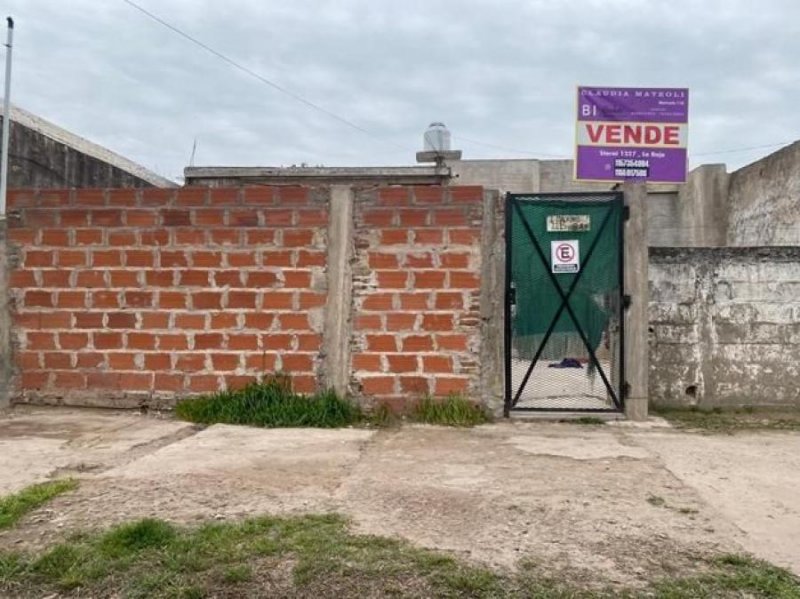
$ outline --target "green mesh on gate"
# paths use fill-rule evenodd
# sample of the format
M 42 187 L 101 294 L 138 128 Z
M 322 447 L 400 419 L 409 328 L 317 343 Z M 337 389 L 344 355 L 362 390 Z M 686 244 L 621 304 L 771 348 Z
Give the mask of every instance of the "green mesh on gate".
M 619 238 L 617 234 L 622 216 L 621 202 L 573 200 L 551 200 L 516 196 L 511 206 L 511 237 L 512 249 L 511 278 L 515 287 L 516 307 L 512 323 L 512 343 L 520 358 L 533 359 L 562 302 L 548 273 L 551 257 L 551 241 L 578 239 L 582 274 L 569 299 L 569 304 L 594 351 L 601 343 L 608 323 L 619 308 Z M 569 314 L 563 310 L 539 359 L 559 359 L 563 357 L 588 358 L 588 352 Z M 588 215 L 591 223 L 589 231 L 547 232 L 547 219 L 548 215 Z M 559 273 L 554 275 L 565 296 L 578 274 Z M 547 264 L 543 263 L 537 252 L 522 218 L 526 221 L 544 255 Z M 596 244 L 590 257 L 589 252 L 595 240 Z

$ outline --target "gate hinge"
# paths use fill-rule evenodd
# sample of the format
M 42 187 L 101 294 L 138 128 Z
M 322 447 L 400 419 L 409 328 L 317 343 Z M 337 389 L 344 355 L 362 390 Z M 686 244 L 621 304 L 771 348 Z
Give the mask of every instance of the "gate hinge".
M 630 207 L 626 205 L 622 207 L 622 216 L 624 221 L 628 221 L 630 218 Z
M 625 310 L 629 309 L 632 303 L 632 299 L 631 295 L 625 293 L 622 297 L 622 305 Z
M 630 385 L 626 380 L 622 386 L 621 392 L 622 394 L 623 399 L 627 399 L 629 397 L 630 393 Z

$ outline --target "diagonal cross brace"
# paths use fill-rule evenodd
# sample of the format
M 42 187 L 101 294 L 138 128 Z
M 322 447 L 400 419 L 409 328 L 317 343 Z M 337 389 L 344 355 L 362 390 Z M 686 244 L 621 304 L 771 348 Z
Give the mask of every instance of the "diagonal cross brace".
M 552 284 L 556 289 L 561 299 L 561 304 L 554 317 L 518 389 L 511 402 L 511 407 L 515 407 L 538 361 L 565 308 L 577 330 L 610 395 L 614 404 L 617 408 L 621 407 L 619 400 L 612 386 L 608 380 L 591 345 L 569 303 L 570 298 L 586 268 L 580 270 L 565 294 L 558 280 L 550 270 L 550 266 L 530 226 L 521 210 L 518 202 L 512 201 L 515 209 L 549 277 Z M 584 260 L 584 266 L 588 263 L 614 210 L 609 210 L 600 226 Z

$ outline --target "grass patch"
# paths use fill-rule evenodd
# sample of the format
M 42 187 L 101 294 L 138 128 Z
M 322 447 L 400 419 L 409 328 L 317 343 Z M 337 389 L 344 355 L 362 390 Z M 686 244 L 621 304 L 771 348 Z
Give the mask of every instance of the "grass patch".
M 574 419 L 567 419 L 562 421 L 568 424 L 574 424 L 592 426 L 596 426 L 605 425 L 606 421 L 600 418 L 596 417 L 585 416 Z
M 753 431 L 764 430 L 787 431 L 800 431 L 800 409 L 747 408 L 725 409 L 717 408 L 705 409 L 696 407 L 686 408 L 660 408 L 656 407 L 654 413 L 666 419 L 676 428 L 690 430 L 697 430 L 710 433 L 734 433 L 738 431 Z
M 483 408 L 468 400 L 457 395 L 451 395 L 443 400 L 426 397 L 417 404 L 410 415 L 411 420 L 422 423 L 461 427 L 473 426 L 489 422 L 490 418 Z
M 340 398 L 332 390 L 310 396 L 294 393 L 285 377 L 275 376 L 262 382 L 252 383 L 241 389 L 224 391 L 213 394 L 182 400 L 176 405 L 175 412 L 179 418 L 192 422 L 204 424 L 222 423 L 266 427 L 305 427 L 334 428 L 357 424 L 365 418 L 358 406 Z
M 78 596 L 166 597 L 257 596 L 354 597 L 539 597 L 543 598 L 614 597 L 761 597 L 800 598 L 800 580 L 787 571 L 745 556 L 727 555 L 705 561 L 700 575 L 654 580 L 646 589 L 586 589 L 566 574 L 557 578 L 543 574 L 534 566 L 521 562 L 518 572 L 497 571 L 467 563 L 442 553 L 416 548 L 400 540 L 350 534 L 345 520 L 335 514 L 287 518 L 265 517 L 234 523 L 215 523 L 194 527 L 179 527 L 151 518 L 118 526 L 105 532 L 78 536 L 35 555 L 0 550 L 0 594 L 4 596 L 43 596 L 56 593 L 71 593 Z
M 0 530 L 11 527 L 24 516 L 60 494 L 73 490 L 77 487 L 77 481 L 69 479 L 52 481 L 29 486 L 15 494 L 0 498 Z

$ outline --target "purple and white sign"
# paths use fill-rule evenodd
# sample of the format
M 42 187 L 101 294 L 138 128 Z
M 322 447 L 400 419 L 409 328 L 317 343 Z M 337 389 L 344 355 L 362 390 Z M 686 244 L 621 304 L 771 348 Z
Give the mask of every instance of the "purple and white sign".
M 575 170 L 576 180 L 617 182 L 628 180 L 673 183 L 686 182 L 687 170 L 688 111 L 688 89 L 595 87 L 581 85 L 578 89 Z

